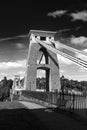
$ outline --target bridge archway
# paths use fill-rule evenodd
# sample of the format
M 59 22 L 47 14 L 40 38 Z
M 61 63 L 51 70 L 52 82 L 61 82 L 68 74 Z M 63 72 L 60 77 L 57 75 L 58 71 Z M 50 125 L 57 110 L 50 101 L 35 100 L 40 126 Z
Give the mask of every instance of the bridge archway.
M 37 69 L 37 73 L 40 70 L 39 75 L 41 73 L 41 75 L 40 78 L 42 79 L 40 81 L 43 81 L 43 77 L 45 81 L 44 82 L 46 83 L 44 85 L 43 87 L 42 90 L 44 90 L 44 91 L 49 91 L 50 89 L 49 86 L 50 86 L 49 81 L 50 80 L 50 69 L 49 68 L 45 68 L 43 69 L 43 68 L 39 68 Z M 37 79 L 38 79 L 38 76 L 37 76 Z M 36 88 L 37 88 L 37 85 Z M 42 74 L 42 73 L 44 73 Z M 45 74 L 43 75 L 43 74 Z M 37 81 L 37 80 L 36 80 Z

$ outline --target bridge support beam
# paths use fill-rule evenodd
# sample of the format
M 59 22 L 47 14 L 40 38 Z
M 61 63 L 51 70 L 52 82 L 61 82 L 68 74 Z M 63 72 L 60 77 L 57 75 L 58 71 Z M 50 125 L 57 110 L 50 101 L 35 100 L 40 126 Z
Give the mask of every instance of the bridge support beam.
M 31 34 L 29 40 L 29 49 L 27 63 L 27 68 L 25 78 L 25 84 L 26 90 L 35 91 L 36 91 L 36 81 L 37 73 L 37 69 L 41 69 L 41 68 L 45 70 L 46 70 L 46 91 L 59 91 L 61 87 L 60 82 L 59 67 L 57 56 L 56 54 L 50 51 L 49 51 L 38 43 L 37 43 L 35 39 L 35 35 Z M 43 50 L 42 48 L 46 49 L 44 50 L 46 51 L 42 53 L 48 52 L 46 54 L 46 61 L 48 58 L 48 62 L 45 64 L 37 64 L 37 60 L 38 54 L 41 48 Z

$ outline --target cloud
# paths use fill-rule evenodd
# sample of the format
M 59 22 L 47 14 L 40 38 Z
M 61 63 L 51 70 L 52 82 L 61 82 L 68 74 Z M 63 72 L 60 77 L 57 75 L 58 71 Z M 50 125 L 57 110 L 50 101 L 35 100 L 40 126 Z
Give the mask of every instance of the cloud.
M 53 12 L 49 12 L 47 15 L 47 16 L 52 17 L 54 18 L 59 17 L 63 15 L 68 11 L 65 10 L 57 10 Z
M 87 49 L 82 50 L 86 52 L 87 52 Z
M 20 49 L 24 48 L 24 44 L 20 43 L 17 43 L 16 45 L 18 49 Z
M 22 71 L 22 70 L 16 73 L 21 76 L 20 77 L 20 78 L 24 78 L 25 74 L 25 71 Z
M 82 11 L 74 13 L 69 14 L 69 16 L 73 17 L 72 18 L 72 21 L 81 20 L 84 22 L 86 22 L 87 20 L 87 10 L 83 10 L 85 11 Z
M 87 73 L 87 68 L 81 67 L 79 68 L 79 72 L 83 73 Z
M 81 36 L 79 37 L 74 37 L 70 38 L 70 42 L 72 47 L 82 50 L 86 48 L 87 48 L 87 37 Z
M 61 69 L 60 70 L 61 75 L 63 73 L 64 73 L 65 70 Z
M 26 63 L 26 60 L 17 60 L 19 61 L 11 62 L 0 62 L 0 69 L 5 69 L 12 68 L 25 67 Z
M 23 75 L 26 73 L 23 71 L 19 71 L 18 74 Z
M 1 73 L 2 76 L 7 76 L 7 74 L 5 73 Z
M 87 42 L 87 38 L 83 36 L 79 36 L 81 37 L 73 37 L 70 39 L 71 43 L 76 44 L 81 44 Z
M 20 35 L 12 37 L 2 38 L 1 37 L 0 42 L 4 41 L 9 40 L 15 39 L 28 37 L 28 35 Z

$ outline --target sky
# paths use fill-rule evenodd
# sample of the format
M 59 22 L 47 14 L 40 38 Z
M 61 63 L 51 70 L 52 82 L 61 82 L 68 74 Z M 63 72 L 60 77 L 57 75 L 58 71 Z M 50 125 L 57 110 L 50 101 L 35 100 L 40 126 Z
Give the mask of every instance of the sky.
M 23 77 L 25 73 L 25 68 L 28 51 L 29 44 L 28 41 L 28 36 L 29 30 L 33 29 L 35 30 L 39 30 L 56 31 L 57 33 L 55 37 L 55 39 L 66 45 L 68 45 L 77 49 L 87 52 L 87 3 L 82 0 L 77 0 L 73 1 L 67 0 L 66 1 L 62 0 L 58 0 L 57 2 L 53 1 L 51 1 L 47 3 L 44 1 L 39 2 L 39 1 L 34 2 L 34 1 L 28 2 L 30 3 L 26 2 L 27 3 L 21 1 L 21 3 L 15 2 L 0 2 L 0 79 L 1 79 L 5 76 L 7 76 L 7 78 L 13 78 L 15 74 L 20 74 L 22 78 Z M 58 55 L 58 59 L 60 68 L 60 75 L 64 75 L 67 78 L 81 81 L 82 80 L 87 80 L 87 70 L 81 67 L 76 65 L 72 62 L 67 59 Z M 85 60 L 87 59 L 87 57 L 82 56 L 84 55 L 77 54 L 77 57 L 79 57 Z

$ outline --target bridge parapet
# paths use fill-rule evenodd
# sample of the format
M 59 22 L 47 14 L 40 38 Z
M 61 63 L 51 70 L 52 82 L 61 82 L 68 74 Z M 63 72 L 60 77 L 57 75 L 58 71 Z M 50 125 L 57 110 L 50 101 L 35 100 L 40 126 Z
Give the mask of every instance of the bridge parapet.
M 55 37 L 53 36 L 57 33 L 53 31 L 48 31 L 36 30 L 30 30 L 29 35 L 34 34 L 35 36 L 46 37 Z
M 29 34 L 30 40 L 31 38 L 33 42 L 36 42 L 35 38 L 37 38 L 42 41 L 46 42 L 46 44 L 53 44 L 49 41 L 50 39 L 54 40 L 54 35 L 57 33 L 53 31 L 48 31 L 34 30 L 30 30 Z

